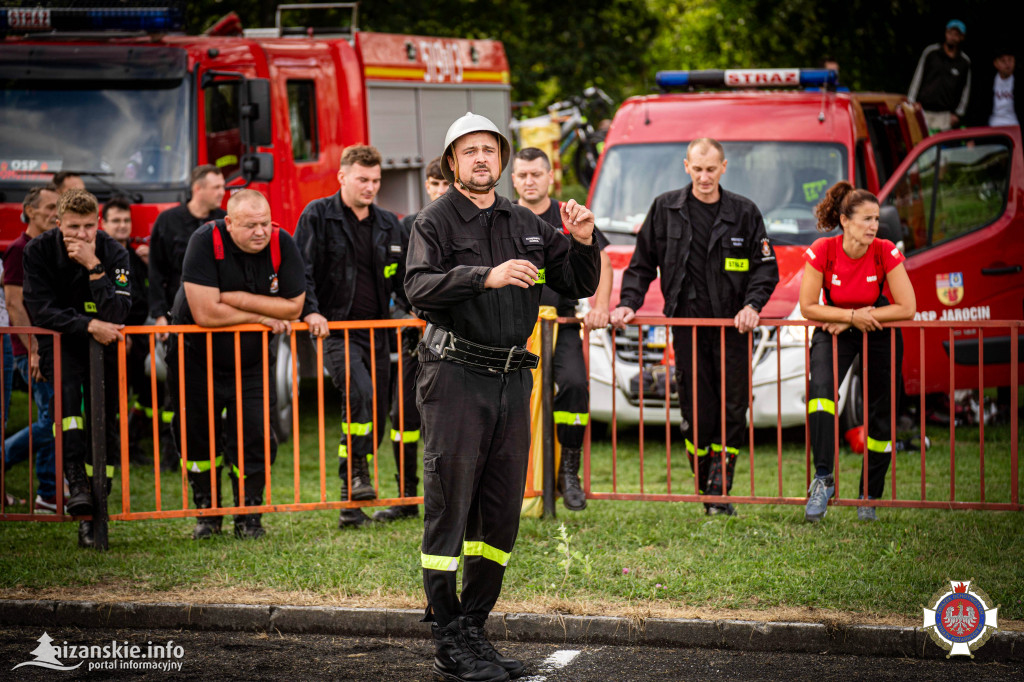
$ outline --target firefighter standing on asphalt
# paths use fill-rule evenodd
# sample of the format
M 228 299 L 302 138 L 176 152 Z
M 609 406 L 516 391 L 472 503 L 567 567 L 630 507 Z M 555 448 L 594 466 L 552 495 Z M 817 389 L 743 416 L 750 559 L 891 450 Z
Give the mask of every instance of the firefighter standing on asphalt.
M 419 365 L 417 347 L 422 334 L 416 327 L 408 327 L 395 337 L 396 351 L 402 355 L 401 374 L 396 373 L 391 382 L 391 438 L 396 466 L 399 497 L 415 497 L 418 490 L 417 464 L 419 460 L 417 451 L 421 436 L 421 418 L 415 403 L 415 388 Z M 435 158 L 427 165 L 425 188 L 431 202 L 445 193 L 450 185 L 441 172 L 440 158 Z M 374 521 L 387 522 L 404 518 L 418 516 L 418 505 L 397 505 L 375 511 L 372 517 Z M 406 301 L 394 297 L 393 316 L 410 320 L 414 315 Z M 416 214 L 409 214 L 400 221 L 407 243 Z M 401 377 L 401 390 L 399 390 L 399 377 Z
M 732 318 L 735 329 L 725 329 L 725 356 L 721 356 L 720 327 L 698 327 L 695 350 L 690 327 L 674 327 L 673 342 L 686 448 L 702 494 L 722 495 L 731 488 L 736 459 L 746 437 L 750 356 L 744 335 L 758 326 L 761 312 L 778 282 L 778 266 L 761 214 L 753 201 L 719 187 L 727 165 L 722 144 L 709 138 L 699 138 L 689 144 L 685 166 L 692 179 L 692 185 L 656 197 L 641 227 L 632 260 L 623 276 L 619 306 L 611 314 L 611 324 L 623 329 L 643 304 L 649 285 L 660 273 L 665 317 Z M 706 514 L 736 514 L 732 505 L 727 503 L 705 503 Z M 693 351 L 697 354 L 697 394 L 693 396 Z M 723 398 L 725 403 L 725 443 L 721 443 L 724 424 L 720 423 Z M 721 395 L 721 366 L 725 371 L 725 396 Z M 694 410 L 698 405 L 696 425 L 698 443 L 694 444 Z M 726 461 L 724 473 L 721 459 L 724 448 Z
M 553 416 L 561 452 L 557 483 L 567 510 L 579 511 L 586 507 L 585 493 L 580 484 L 579 471 L 584 437 L 589 415 L 589 378 L 584 360 L 580 328 L 573 324 L 559 324 L 553 355 L 552 367 L 556 389 Z M 518 204 L 529 209 L 554 228 L 568 235 L 568 230 L 561 222 L 559 201 L 550 199 L 548 192 L 554 178 L 548 156 L 539 148 L 527 147 L 516 153 L 513 160 L 512 180 L 519 197 Z M 595 226 L 594 237 L 601 251 L 601 277 L 593 306 L 584 319 L 585 329 L 602 328 L 608 324 L 612 277 L 610 259 L 604 251 L 609 242 Z M 559 317 L 575 317 L 577 301 L 545 287 L 539 303 L 555 308 Z
M 99 213 L 97 199 L 87 191 L 75 189 L 62 194 L 57 207 L 57 228 L 30 240 L 24 251 L 24 303 L 33 325 L 61 333 L 61 384 L 53 389 L 61 391 L 62 411 L 60 425 L 63 441 L 63 466 L 70 490 L 66 506 L 68 513 L 75 515 L 91 515 L 95 503 L 87 476 L 92 476 L 90 377 L 89 358 L 90 336 L 104 346 L 103 359 L 105 376 L 105 416 L 108 459 L 117 455 L 119 431 L 114 427 L 118 405 L 117 357 L 113 343 L 123 338 L 120 331 L 131 307 L 129 256 L 126 250 L 107 234 L 99 230 Z M 43 377 L 54 377 L 54 345 L 51 335 L 36 336 Z M 81 521 L 79 527 L 79 546 L 95 546 L 91 521 Z M 113 465 L 105 465 L 109 494 Z M 56 416 L 55 405 L 50 405 L 50 413 Z
M 324 361 L 341 396 L 342 422 L 338 454 L 342 501 L 372 500 L 377 497 L 368 465 L 384 430 L 374 424 L 383 425 L 388 405 L 390 368 L 390 330 L 328 330 L 328 321 L 388 319 L 392 294 L 408 308 L 403 288 L 407 239 L 395 214 L 373 205 L 381 182 L 381 156 L 373 146 L 354 145 L 344 150 L 337 175 L 340 187 L 338 194 L 312 201 L 301 214 L 294 235 L 306 262 L 307 296 L 302 319 L 309 324 L 311 336 L 324 339 Z M 357 527 L 371 521 L 361 508 L 341 509 L 338 528 Z
M 272 355 L 267 350 L 263 333 L 246 331 L 238 336 L 239 360 L 235 361 L 235 334 L 218 332 L 211 335 L 212 350 L 207 349 L 207 333 L 184 334 L 186 449 L 179 446 L 197 509 L 210 508 L 214 498 L 220 507 L 220 467 L 225 458 L 231 466 L 230 475 L 236 506 L 261 506 L 268 459 L 271 465 L 276 457 L 277 442 L 274 433 L 265 436 L 264 399 L 268 401 L 270 414 L 277 408 Z M 261 193 L 246 188 L 232 194 L 225 219 L 208 223 L 192 233 L 182 264 L 182 283 L 171 308 L 173 324 L 221 327 L 243 324 L 264 324 L 276 334 L 290 332 L 289 321 L 297 319 L 304 303 L 305 277 L 302 259 L 290 235 L 272 224 L 270 205 Z M 234 515 L 235 537 L 256 539 L 264 535 L 259 513 Z M 192 538 L 204 539 L 221 530 L 222 515 L 198 516 Z M 211 380 L 214 386 L 208 386 L 207 352 L 212 352 Z M 241 445 L 237 425 L 239 411 L 242 425 Z M 175 409 L 175 421 L 180 420 L 181 410 Z M 268 396 L 263 394 L 266 373 Z M 182 433 L 177 423 L 173 433 Z M 268 357 L 266 368 L 263 361 L 264 352 Z
M 417 215 L 410 240 L 406 289 L 410 301 L 428 322 L 421 345 L 417 397 L 424 428 L 424 528 L 421 563 L 435 647 L 434 671 L 449 680 L 503 680 L 523 674 L 524 664 L 498 654 L 484 636 L 484 624 L 498 597 L 517 534 L 528 460 L 532 374 L 538 358 L 523 349 L 536 322 L 543 283 L 574 299 L 593 295 L 600 277 L 600 253 L 593 238 L 594 214 L 573 200 L 562 206 L 562 221 L 571 231 L 568 239 L 532 213 L 496 194 L 494 188 L 511 155 L 508 141 L 489 119 L 468 112 L 449 127 L 442 156 L 442 171 L 453 187 Z M 461 601 L 456 589 L 456 574 L 461 554 L 465 556 Z
M 816 472 L 809 488 L 804 518 L 814 523 L 824 518 L 829 500 L 834 493 L 835 407 L 833 384 L 833 335 L 836 343 L 838 376 L 843 377 L 862 350 L 864 333 L 867 337 L 867 381 L 869 401 L 867 490 L 863 483 L 863 470 L 858 478 L 861 498 L 878 499 L 882 494 L 893 447 L 890 428 L 890 381 L 900 387 L 903 345 L 901 329 L 882 329 L 881 322 L 912 319 L 916 311 L 916 296 L 903 264 L 904 257 L 893 242 L 877 237 L 880 213 L 877 197 L 844 181 L 833 186 L 815 209 L 818 231 L 827 232 L 839 225 L 841 234 L 816 240 L 804 253 L 805 264 L 799 299 L 802 314 L 806 319 L 826 323 L 815 330 L 811 340 L 808 406 L 808 422 Z M 858 506 L 858 518 L 863 521 L 877 520 L 873 506 Z M 890 333 L 895 337 L 895 377 L 890 374 Z M 888 283 L 892 302 L 882 293 Z M 818 303 L 823 293 L 824 304 Z

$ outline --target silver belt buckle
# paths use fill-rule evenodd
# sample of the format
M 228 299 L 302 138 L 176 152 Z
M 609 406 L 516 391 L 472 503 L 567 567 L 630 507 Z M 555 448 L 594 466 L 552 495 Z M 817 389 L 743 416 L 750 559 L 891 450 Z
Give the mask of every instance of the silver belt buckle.
M 503 371 L 504 373 L 508 373 L 512 361 L 513 355 L 517 349 L 515 346 L 510 348 Z

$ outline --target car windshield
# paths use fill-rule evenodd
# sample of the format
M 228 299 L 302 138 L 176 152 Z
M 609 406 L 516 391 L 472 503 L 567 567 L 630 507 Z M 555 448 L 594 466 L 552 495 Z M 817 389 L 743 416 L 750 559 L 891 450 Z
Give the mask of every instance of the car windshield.
M 56 84 L 34 81 L 9 82 L 0 93 L 0 180 L 7 184 L 37 183 L 62 170 L 100 173 L 104 179 L 119 186 L 154 187 L 185 183 L 190 169 L 188 98 L 184 80 L 152 82 L 143 86 L 136 82 L 92 84 L 81 88 L 70 88 L 66 80 Z
M 846 150 L 841 144 L 773 142 L 723 142 L 728 165 L 720 183 L 726 189 L 747 197 L 755 202 L 763 215 L 768 233 L 777 244 L 810 244 L 821 234 L 816 231 L 813 208 L 832 184 L 847 176 Z M 662 193 L 688 185 L 691 181 L 682 166 L 688 142 L 675 143 L 619 145 L 607 149 L 591 202 L 597 225 L 613 243 L 632 243 L 654 198 Z

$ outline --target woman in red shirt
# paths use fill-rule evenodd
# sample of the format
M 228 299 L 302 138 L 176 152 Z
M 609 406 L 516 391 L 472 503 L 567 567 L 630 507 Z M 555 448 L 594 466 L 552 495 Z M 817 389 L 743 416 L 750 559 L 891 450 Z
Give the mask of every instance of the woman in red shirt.
M 839 226 L 841 234 L 818 239 L 804 254 L 805 264 L 799 299 L 802 315 L 808 320 L 825 323 L 813 333 L 810 352 L 810 392 L 808 398 L 808 422 L 816 472 L 808 492 L 805 519 L 818 522 L 825 516 L 829 499 L 834 495 L 834 430 L 835 400 L 832 371 L 832 336 L 836 337 L 838 376 L 843 377 L 862 348 L 862 334 L 867 334 L 869 418 L 867 427 L 868 473 L 867 491 L 861 482 L 860 498 L 876 499 L 881 497 L 892 451 L 890 428 L 890 332 L 896 336 L 895 381 L 900 382 L 903 345 L 899 328 L 883 331 L 882 323 L 913 318 L 916 311 L 915 294 L 903 264 L 904 257 L 890 240 L 876 238 L 880 212 L 878 198 L 843 181 L 833 186 L 815 209 L 819 231 L 826 232 Z M 858 518 L 869 522 L 877 519 L 873 506 L 858 507 Z M 882 292 L 888 283 L 891 301 Z

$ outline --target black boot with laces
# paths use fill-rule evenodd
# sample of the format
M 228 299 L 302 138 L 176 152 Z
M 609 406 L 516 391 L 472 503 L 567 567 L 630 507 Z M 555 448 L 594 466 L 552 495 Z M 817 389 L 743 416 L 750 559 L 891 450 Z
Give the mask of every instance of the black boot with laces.
M 460 628 L 459 621 L 453 621 L 443 628 L 436 623 L 432 623 L 432 631 L 435 643 L 435 659 L 433 667 L 434 672 L 443 679 L 458 682 L 507 682 L 510 676 L 501 666 L 482 659 L 471 649 Z
M 479 658 L 498 665 L 507 672 L 510 678 L 519 678 L 525 671 L 525 666 L 521 661 L 503 656 L 493 646 L 486 637 L 484 627 L 476 625 L 470 618 L 464 616 L 459 618 L 459 625 L 468 645 Z

